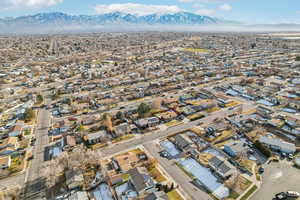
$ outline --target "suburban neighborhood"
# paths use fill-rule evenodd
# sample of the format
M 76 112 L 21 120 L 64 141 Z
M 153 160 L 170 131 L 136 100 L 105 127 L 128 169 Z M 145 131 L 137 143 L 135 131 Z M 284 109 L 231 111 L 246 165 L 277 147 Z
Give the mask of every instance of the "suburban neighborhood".
M 155 32 L 135 33 L 98 33 L 90 34 L 2 36 L 0 40 L 0 199 L 103 200 L 225 200 L 299 199 L 300 160 L 300 43 L 298 38 L 280 38 L 271 34 Z

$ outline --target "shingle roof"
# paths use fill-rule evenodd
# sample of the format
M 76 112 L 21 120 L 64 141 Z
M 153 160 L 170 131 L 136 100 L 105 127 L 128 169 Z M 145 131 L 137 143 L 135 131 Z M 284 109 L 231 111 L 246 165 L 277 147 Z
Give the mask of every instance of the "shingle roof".
M 134 169 L 130 169 L 128 172 L 130 175 L 132 182 L 134 186 L 137 191 L 140 191 L 146 188 L 147 186 L 144 180 L 144 178 L 142 174 L 141 175 L 137 168 L 132 168 Z

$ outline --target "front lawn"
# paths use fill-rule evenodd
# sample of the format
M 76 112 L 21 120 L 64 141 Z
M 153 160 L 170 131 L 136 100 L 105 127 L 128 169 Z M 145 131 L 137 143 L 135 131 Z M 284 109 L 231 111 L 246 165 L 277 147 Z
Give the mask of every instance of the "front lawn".
M 257 186 L 255 185 L 240 199 L 242 200 L 246 200 L 257 190 Z
M 172 190 L 172 191 L 167 193 L 167 195 L 169 199 L 170 200 L 183 200 L 183 198 L 181 196 L 176 190 Z

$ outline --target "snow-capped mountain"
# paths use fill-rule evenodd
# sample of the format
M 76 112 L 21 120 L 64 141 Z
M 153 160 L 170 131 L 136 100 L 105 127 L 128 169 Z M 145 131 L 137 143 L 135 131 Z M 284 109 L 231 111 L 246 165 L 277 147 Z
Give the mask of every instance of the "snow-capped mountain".
M 233 22 L 223 20 L 207 16 L 203 16 L 191 13 L 185 12 L 157 14 L 152 14 L 141 16 L 133 14 L 118 12 L 116 12 L 98 15 L 70 15 L 58 12 L 53 12 L 51 13 L 40 13 L 38 14 L 13 18 L 6 18 L 0 19 L 0 33 L 7 33 L 14 32 L 19 33 L 26 32 L 37 32 L 41 30 L 45 32 L 55 30 L 65 30 L 69 31 L 83 27 L 91 29 L 95 29 L 100 27 L 104 27 L 106 28 L 111 26 L 118 27 L 140 27 L 145 26 L 149 27 L 156 26 L 164 26 L 168 25 L 168 27 L 186 25 L 190 26 L 205 25 L 232 24 Z
M 41 13 L 34 15 L 11 18 L 0 19 L 0 23 L 4 25 L 47 25 L 51 24 L 56 25 L 81 24 L 88 24 L 92 25 L 97 24 L 101 25 L 114 24 L 146 24 L 150 25 L 154 24 L 158 24 L 165 25 L 163 24 L 173 25 L 171 24 L 180 25 L 192 25 L 211 24 L 226 23 L 226 21 L 221 20 L 211 17 L 207 16 L 203 16 L 191 13 L 186 12 L 182 12 L 166 14 L 154 14 L 142 16 L 139 16 L 131 14 L 118 12 L 111 13 L 99 15 L 70 15 L 57 12 L 52 13 Z

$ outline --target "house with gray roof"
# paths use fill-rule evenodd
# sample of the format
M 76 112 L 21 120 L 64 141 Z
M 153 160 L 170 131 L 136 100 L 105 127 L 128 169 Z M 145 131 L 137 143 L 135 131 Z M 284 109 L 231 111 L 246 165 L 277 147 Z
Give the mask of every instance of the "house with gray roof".
M 225 159 L 218 156 L 215 156 L 210 159 L 209 159 L 208 163 L 211 169 L 215 172 L 221 177 L 225 179 L 229 178 L 232 174 L 236 172 L 236 171 L 235 167 L 226 160 Z
M 142 167 L 137 167 L 139 168 L 134 168 L 129 170 L 128 173 L 130 176 L 130 181 L 131 183 L 134 187 L 136 191 L 139 195 L 149 194 L 153 192 L 155 192 L 155 184 L 150 175 L 148 174 L 146 169 Z
M 233 142 L 226 143 L 224 146 L 224 152 L 231 156 L 232 157 L 236 157 L 241 154 L 246 153 L 247 153 L 248 148 L 246 144 L 242 141 L 231 141 Z
M 295 144 L 286 142 L 282 140 L 276 138 L 272 138 L 264 136 L 261 136 L 259 140 L 260 142 L 268 147 L 273 150 L 282 152 L 283 153 L 294 154 L 296 152 L 296 148 Z

